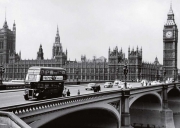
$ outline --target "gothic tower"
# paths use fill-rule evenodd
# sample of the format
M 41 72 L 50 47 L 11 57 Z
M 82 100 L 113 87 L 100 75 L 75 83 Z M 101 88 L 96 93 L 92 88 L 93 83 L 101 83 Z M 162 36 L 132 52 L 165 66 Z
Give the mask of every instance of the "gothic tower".
M 16 44 L 15 45 L 16 41 L 16 26 L 14 22 L 13 26 L 13 30 L 11 31 L 8 27 L 7 22 L 5 17 L 5 21 L 2 29 L 0 29 L 0 64 L 9 63 L 9 57 L 13 54 L 15 54 L 16 50 L 15 48 Z
M 140 74 L 142 73 L 141 69 L 142 71 L 142 48 L 140 49 L 139 50 L 138 45 L 135 51 L 134 48 L 130 51 L 130 48 L 128 48 L 128 55 L 129 67 L 130 71 L 129 69 L 129 74 L 131 74 L 131 78 L 129 79 L 134 80 L 141 79 L 141 78 Z
M 63 52 L 62 44 L 61 46 L 60 40 L 59 31 L 58 27 L 57 26 L 57 31 L 54 44 L 53 43 L 52 54 L 52 59 L 54 59 L 58 62 L 59 62 L 61 66 L 64 65 L 65 65 L 65 63 L 67 60 L 67 49 L 65 54 L 65 52 Z
M 42 47 L 42 45 L 40 45 L 39 51 L 37 53 L 37 60 L 43 60 L 44 59 L 44 55 Z
M 164 69 L 166 72 L 166 78 L 172 78 L 177 79 L 177 52 L 178 48 L 177 50 L 178 42 L 178 31 L 177 26 L 174 19 L 174 14 L 172 9 L 172 5 L 171 4 L 170 9 L 167 15 L 167 21 L 165 25 L 164 24 L 163 35 L 163 63 Z

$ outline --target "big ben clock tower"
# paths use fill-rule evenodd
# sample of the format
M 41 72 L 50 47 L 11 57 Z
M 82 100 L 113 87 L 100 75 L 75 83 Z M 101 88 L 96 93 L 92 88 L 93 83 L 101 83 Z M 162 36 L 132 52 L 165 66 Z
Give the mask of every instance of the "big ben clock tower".
M 178 31 L 177 26 L 174 19 L 174 14 L 172 9 L 172 5 L 171 4 L 170 10 L 169 10 L 166 24 L 164 25 L 163 34 L 163 63 L 164 69 L 166 72 L 166 78 L 174 78 L 176 81 L 177 77 L 177 52 L 178 48 L 177 50 L 178 42 Z

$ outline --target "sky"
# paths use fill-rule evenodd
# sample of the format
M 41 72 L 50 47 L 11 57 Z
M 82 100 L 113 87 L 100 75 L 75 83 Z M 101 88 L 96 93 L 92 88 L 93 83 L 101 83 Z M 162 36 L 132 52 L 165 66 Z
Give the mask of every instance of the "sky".
M 118 49 L 122 49 L 127 58 L 128 47 L 136 49 L 138 47 L 143 49 L 143 61 L 148 62 L 154 62 L 156 56 L 158 58 L 160 63 L 163 64 L 163 29 L 167 19 L 167 15 L 169 11 L 171 2 L 172 1 L 172 7 L 175 17 L 175 21 L 178 27 L 180 26 L 180 7 L 179 9 L 180 2 L 179 0 L 0 0 L 0 28 L 2 28 L 5 20 L 5 9 L 6 11 L 6 18 L 9 28 L 12 29 L 15 20 L 16 26 L 16 52 L 21 51 L 21 59 L 36 59 L 40 44 L 42 44 L 45 59 L 51 59 L 52 55 L 52 48 L 55 38 L 58 26 L 62 46 L 64 52 L 67 48 L 68 54 L 68 59 L 80 61 L 81 59 L 81 55 L 86 55 L 86 59 L 92 59 L 94 55 L 97 58 L 103 56 L 108 58 L 108 53 L 109 47 L 112 51 L 118 45 Z M 178 59 L 178 69 L 180 67 L 180 63 Z M 178 58 L 180 57 L 180 52 L 178 52 Z

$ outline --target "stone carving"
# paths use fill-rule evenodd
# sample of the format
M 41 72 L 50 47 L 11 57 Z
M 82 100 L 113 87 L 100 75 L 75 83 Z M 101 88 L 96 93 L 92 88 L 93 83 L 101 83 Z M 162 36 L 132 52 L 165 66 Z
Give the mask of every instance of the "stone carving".
M 119 106 L 120 102 L 121 101 L 118 101 L 109 103 L 111 105 L 119 112 L 120 108 L 120 104 Z

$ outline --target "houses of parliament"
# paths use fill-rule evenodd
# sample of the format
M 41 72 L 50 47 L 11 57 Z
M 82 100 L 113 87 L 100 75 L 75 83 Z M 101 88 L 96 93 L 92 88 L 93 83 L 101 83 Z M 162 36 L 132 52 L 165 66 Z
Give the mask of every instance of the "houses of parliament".
M 132 48 L 128 47 L 128 57 L 126 58 L 122 48 L 120 50 L 117 46 L 114 48 L 107 48 L 108 56 L 108 60 L 103 56 L 99 58 L 94 58 L 91 60 L 87 59 L 85 55 L 81 56 L 81 61 L 76 61 L 67 60 L 68 51 L 63 51 L 62 45 L 60 41 L 60 37 L 58 27 L 57 32 L 55 36 L 55 40 L 52 47 L 52 59 L 44 59 L 43 48 L 41 44 L 39 47 L 39 51 L 37 51 L 37 58 L 33 60 L 25 60 L 21 59 L 21 52 L 16 54 L 16 25 L 14 21 L 13 30 L 9 29 L 6 19 L 2 29 L 0 29 L 0 64 L 4 66 L 5 70 L 5 73 L 3 73 L 3 80 L 12 80 L 16 79 L 21 80 L 25 79 L 26 74 L 29 67 L 33 66 L 56 67 L 62 67 L 66 69 L 68 77 L 68 80 L 75 81 L 77 79 L 80 81 L 108 80 L 113 80 L 117 79 L 124 80 L 124 74 L 123 69 L 125 64 L 127 65 L 128 71 L 127 77 L 127 81 L 134 81 L 142 79 L 146 79 L 151 81 L 156 80 L 162 80 L 165 78 L 171 78 L 178 79 L 177 59 L 177 55 L 178 31 L 177 26 L 174 19 L 174 14 L 171 6 L 167 16 L 167 20 L 164 26 L 163 35 L 163 64 L 160 64 L 157 57 L 155 58 L 154 62 L 145 62 L 142 60 L 143 56 L 143 51 L 141 47 Z

